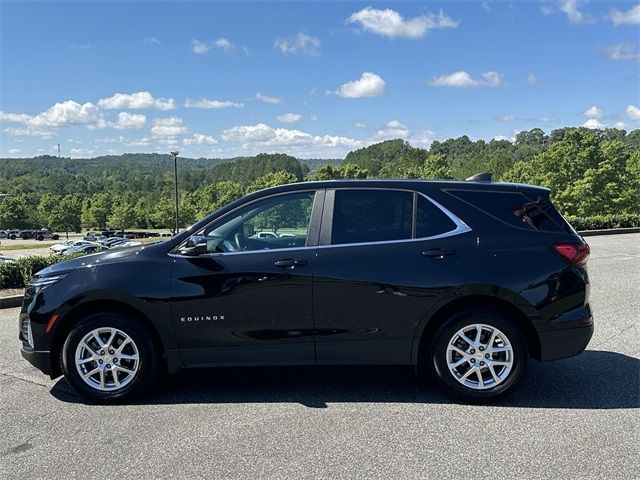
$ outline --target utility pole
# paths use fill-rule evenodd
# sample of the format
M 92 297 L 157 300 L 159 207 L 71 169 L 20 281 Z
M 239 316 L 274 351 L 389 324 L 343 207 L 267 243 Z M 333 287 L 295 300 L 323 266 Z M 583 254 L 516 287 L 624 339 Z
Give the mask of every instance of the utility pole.
M 178 187 L 177 164 L 177 157 L 180 151 L 174 151 L 169 153 L 173 156 L 174 164 L 174 169 L 175 191 L 175 234 L 178 234 L 179 230 L 179 210 Z
M 61 158 L 61 154 L 60 143 L 58 143 L 57 146 L 58 154 L 58 158 Z

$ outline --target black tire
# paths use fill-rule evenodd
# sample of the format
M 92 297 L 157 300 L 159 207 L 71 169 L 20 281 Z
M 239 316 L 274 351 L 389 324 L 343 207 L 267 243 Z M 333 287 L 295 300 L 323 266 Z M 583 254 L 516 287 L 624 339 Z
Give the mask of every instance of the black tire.
M 475 309 L 462 311 L 453 315 L 439 328 L 427 353 L 427 358 L 434 374 L 446 391 L 453 396 L 466 402 L 473 403 L 486 403 L 497 400 L 512 391 L 525 374 L 529 355 L 527 342 L 521 328 L 501 314 L 493 311 Z M 450 370 L 447 361 L 447 349 L 450 341 L 460 329 L 475 324 L 482 324 L 497 328 L 506 336 L 511 344 L 513 357 L 513 363 L 511 369 L 503 380 L 493 387 L 481 390 L 462 385 Z M 485 374 L 488 379 L 489 371 L 485 369 Z M 472 364 L 465 363 L 464 369 Z M 481 380 L 476 377 L 476 384 Z
M 97 403 L 119 403 L 127 401 L 150 390 L 156 377 L 157 365 L 157 353 L 148 331 L 138 320 L 118 312 L 103 312 L 90 315 L 78 323 L 69 334 L 65 340 L 61 355 L 61 364 L 63 373 L 67 381 L 84 399 Z M 138 349 L 139 363 L 138 370 L 128 384 L 121 388 L 109 391 L 102 391 L 87 384 L 80 375 L 75 363 L 75 353 L 78 345 L 89 332 L 100 327 L 111 327 L 122 331 L 132 339 Z

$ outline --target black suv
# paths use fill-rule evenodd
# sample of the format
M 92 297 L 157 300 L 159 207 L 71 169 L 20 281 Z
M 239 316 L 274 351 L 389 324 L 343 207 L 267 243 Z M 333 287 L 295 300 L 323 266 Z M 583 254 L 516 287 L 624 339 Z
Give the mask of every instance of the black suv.
M 508 392 L 523 377 L 529 357 L 544 361 L 573 356 L 584 350 L 593 333 L 586 262 L 590 248 L 549 202 L 549 190 L 532 186 L 481 181 L 359 180 L 290 184 L 253 193 L 226 206 L 166 242 L 67 260 L 38 272 L 28 285 L 20 318 L 21 355 L 53 378 L 62 374 L 79 393 L 94 401 L 118 401 L 149 389 L 158 370 L 172 372 L 185 367 L 366 364 L 414 365 L 434 374 L 447 391 L 467 401 L 487 401 Z

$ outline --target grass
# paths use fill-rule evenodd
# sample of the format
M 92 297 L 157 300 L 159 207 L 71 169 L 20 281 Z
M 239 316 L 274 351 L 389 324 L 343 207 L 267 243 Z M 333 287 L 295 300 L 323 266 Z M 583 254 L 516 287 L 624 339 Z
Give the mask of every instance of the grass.
M 36 244 L 29 244 L 7 245 L 0 245 L 0 251 L 26 250 L 31 249 L 40 249 L 49 247 L 53 243 L 49 242 L 43 242 Z

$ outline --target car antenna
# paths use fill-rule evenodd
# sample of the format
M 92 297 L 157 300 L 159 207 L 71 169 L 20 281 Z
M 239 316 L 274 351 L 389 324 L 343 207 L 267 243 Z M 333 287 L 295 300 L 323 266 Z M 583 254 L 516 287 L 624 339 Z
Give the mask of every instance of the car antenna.
M 466 181 L 475 182 L 492 182 L 492 173 L 490 172 L 485 172 L 481 173 L 478 173 L 474 175 L 467 178 L 466 177 Z

